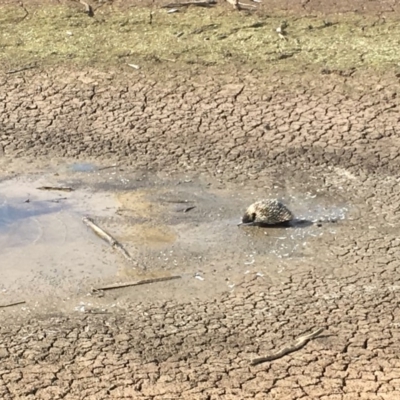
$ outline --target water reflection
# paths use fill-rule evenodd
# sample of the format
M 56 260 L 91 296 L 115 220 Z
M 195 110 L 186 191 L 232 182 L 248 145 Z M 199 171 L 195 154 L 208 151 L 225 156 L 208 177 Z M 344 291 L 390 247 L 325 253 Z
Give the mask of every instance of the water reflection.
M 20 223 L 25 220 L 35 217 L 58 212 L 66 208 L 66 205 L 49 201 L 28 201 L 20 199 L 13 199 L 7 200 L 0 197 L 0 233 L 6 233 L 11 226 L 16 223 Z

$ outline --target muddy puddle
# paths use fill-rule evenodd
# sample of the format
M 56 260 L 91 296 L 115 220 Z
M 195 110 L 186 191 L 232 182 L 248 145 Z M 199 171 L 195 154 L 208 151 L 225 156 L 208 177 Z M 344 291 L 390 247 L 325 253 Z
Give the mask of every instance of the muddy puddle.
M 111 215 L 114 202 L 111 195 L 99 193 L 95 196 L 85 191 L 70 192 L 44 191 L 36 189 L 46 180 L 16 178 L 0 183 L 0 231 L 1 267 L 0 291 L 3 295 L 16 293 L 34 296 L 51 292 L 64 293 L 78 293 L 86 284 L 88 280 L 101 277 L 105 274 L 114 274 L 117 270 L 115 255 L 109 252 L 107 248 L 92 237 L 81 221 L 82 216 L 92 210 L 105 217 Z
M 319 250 L 322 237 L 337 234 L 351 213 L 351 205 L 315 190 L 301 190 L 295 187 L 271 193 L 286 203 L 296 215 L 297 222 L 290 227 L 276 228 L 238 227 L 241 215 L 250 203 L 266 196 L 264 191 L 238 191 L 236 187 L 221 187 L 197 179 L 151 176 L 121 169 L 117 166 L 98 166 L 88 163 L 66 165 L 40 173 L 16 177 L 0 182 L 0 247 L 2 251 L 0 289 L 0 301 L 7 299 L 18 300 L 22 297 L 53 296 L 60 298 L 88 293 L 95 286 L 145 278 L 180 274 L 183 280 L 172 284 L 135 290 L 142 297 L 153 297 L 174 287 L 175 296 L 203 297 L 222 291 L 234 289 L 237 278 L 249 273 L 278 277 L 292 263 L 308 262 L 312 259 L 327 259 Z M 89 229 L 82 221 L 83 216 L 88 216 L 121 243 L 138 265 L 129 262 Z M 39 187 L 68 188 L 73 190 L 40 190 Z

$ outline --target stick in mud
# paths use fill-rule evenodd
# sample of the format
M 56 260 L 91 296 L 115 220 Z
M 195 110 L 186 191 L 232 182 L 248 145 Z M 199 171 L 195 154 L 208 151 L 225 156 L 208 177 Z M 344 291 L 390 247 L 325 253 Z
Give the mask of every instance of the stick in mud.
M 294 345 L 286 346 L 277 352 L 268 356 L 257 358 L 251 361 L 250 365 L 257 365 L 268 361 L 272 361 L 283 357 L 286 355 L 299 350 L 307 344 L 310 340 L 315 338 L 319 336 L 324 330 L 324 328 L 320 328 L 315 331 L 309 334 L 304 335 L 298 338 Z
M 190 207 L 180 208 L 175 211 L 180 212 L 186 213 L 194 209 L 195 208 L 197 207 L 195 206 L 188 206 Z
M 0 308 L 6 308 L 18 305 L 24 304 L 27 302 L 25 301 L 18 301 L 20 302 L 16 302 L 3 305 L 0 305 Z
M 98 168 L 97 171 L 102 171 L 108 169 L 115 168 L 119 168 L 119 165 L 115 164 L 116 165 L 111 165 Z
M 156 278 L 145 279 L 143 280 L 132 282 L 128 282 L 124 283 L 105 286 L 100 288 L 96 288 L 92 289 L 92 292 L 104 291 L 109 290 L 113 290 L 128 287 L 154 283 L 159 282 L 179 279 L 181 278 L 180 274 L 175 276 L 171 276 Z
M 88 227 L 92 229 L 94 233 L 95 233 L 101 238 L 107 242 L 111 247 L 119 251 L 126 259 L 130 261 L 134 261 L 127 251 L 124 248 L 118 241 L 105 231 L 97 225 L 96 225 L 92 219 L 88 217 L 84 217 L 82 220 Z
M 36 188 L 39 190 L 56 191 L 60 191 L 69 192 L 74 191 L 74 189 L 70 187 L 57 187 L 45 186 L 44 186 Z
M 13 74 L 21 72 L 32 69 L 36 68 L 37 66 L 35 63 L 34 65 L 30 65 L 15 69 L 7 71 L 6 74 Z

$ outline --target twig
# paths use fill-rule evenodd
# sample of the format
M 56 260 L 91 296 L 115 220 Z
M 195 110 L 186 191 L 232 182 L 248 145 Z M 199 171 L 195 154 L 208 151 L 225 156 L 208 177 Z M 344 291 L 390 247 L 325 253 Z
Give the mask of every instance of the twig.
M 92 292 L 94 292 L 112 290 L 128 287 L 154 283 L 159 282 L 179 279 L 182 277 L 179 275 L 175 275 L 177 276 L 172 276 L 156 278 L 145 279 L 143 280 L 118 284 L 108 285 L 100 288 L 96 288 L 92 289 Z
M 180 208 L 177 210 L 175 211 L 180 212 L 186 213 L 188 212 L 197 207 L 195 206 L 191 206 L 184 208 Z
M 20 302 L 16 302 L 3 305 L 0 305 L 0 308 L 5 308 L 14 306 L 24 304 L 27 302 L 25 301 L 18 301 Z
M 18 22 L 22 22 L 29 14 L 29 13 L 24 4 L 21 0 L 19 3 L 19 6 L 24 10 L 25 14 Z
M 302 336 L 298 338 L 294 345 L 290 346 L 285 346 L 279 351 L 269 356 L 254 359 L 251 361 L 251 365 L 257 365 L 264 362 L 271 361 L 278 359 L 288 354 L 300 349 L 308 343 L 308 341 L 320 335 L 324 330 L 324 328 L 319 328 L 319 329 L 309 334 Z
M 129 254 L 119 242 L 109 234 L 93 222 L 93 220 L 88 217 L 85 217 L 81 220 L 90 228 L 101 238 L 107 242 L 114 249 L 118 250 L 127 260 L 132 261 L 133 261 L 132 257 Z
M 12 74 L 25 71 L 26 70 L 32 69 L 37 67 L 37 66 L 35 63 L 34 65 L 30 65 L 23 67 L 7 71 L 6 74 Z
M 208 1 L 191 1 L 179 3 L 170 3 L 164 6 L 161 7 L 164 8 L 170 8 L 187 7 L 192 5 L 202 7 L 210 7 L 214 6 L 217 2 L 214 0 L 210 0 Z
M 52 190 L 56 191 L 60 191 L 69 192 L 74 191 L 74 189 L 70 187 L 57 187 L 45 186 L 44 186 L 36 188 L 39 190 L 43 190 L 52 191 Z
M 120 166 L 116 164 L 114 165 L 106 166 L 98 168 L 97 171 L 100 171 L 113 168 L 117 168 Z
M 84 313 L 87 314 L 111 314 L 111 312 L 104 310 L 100 310 L 88 309 L 90 310 L 85 310 Z

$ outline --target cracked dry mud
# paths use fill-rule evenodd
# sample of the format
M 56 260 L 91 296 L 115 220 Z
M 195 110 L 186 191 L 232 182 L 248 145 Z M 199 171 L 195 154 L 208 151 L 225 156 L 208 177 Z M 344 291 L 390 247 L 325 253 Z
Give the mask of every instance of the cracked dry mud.
M 235 68 L 188 67 L 183 71 L 171 70 L 161 62 L 158 69 L 129 71 L 119 68 L 44 66 L 14 74 L 0 73 L 0 197 L 13 190 L 31 196 L 32 204 L 22 204 L 17 207 L 35 207 L 35 201 L 55 200 L 56 194 L 37 194 L 33 189 L 38 185 L 68 183 L 77 190 L 65 196 L 74 207 L 74 215 L 54 204 L 55 214 L 36 216 L 41 224 L 50 221 L 42 236 L 86 252 L 84 256 L 52 253 L 49 261 L 38 256 L 38 246 L 31 240 L 16 257 L 31 264 L 15 281 L 10 268 L 15 254 L 0 225 L 0 242 L 3 247 L 0 304 L 24 299 L 28 303 L 0 310 L 0 399 L 248 399 L 390 400 L 400 398 L 399 223 L 399 77 L 396 65 L 380 70 L 300 70 L 294 74 Z M 345 211 L 343 220 L 297 230 L 240 230 L 234 224 L 250 201 L 268 194 L 283 197 L 298 216 L 313 218 L 324 209 Z M 149 267 L 144 273 L 119 267 L 121 260 L 89 235 L 71 216 L 94 209 L 100 224 L 117 235 L 130 249 L 145 248 L 137 257 Z M 184 276 L 179 280 L 107 292 L 101 297 L 86 295 L 95 284 L 180 273 Z M 269 363 L 251 366 L 251 359 L 268 355 L 321 326 L 326 330 L 298 351 Z M 338 1 L 323 11 L 354 11 L 352 7 L 373 13 L 398 13 L 398 4 Z M 195 201 L 196 208 L 186 214 L 175 211 L 180 205 L 166 202 L 183 196 Z M 320 1 L 294 2 L 292 12 L 319 12 Z M 165 263 L 165 254 L 173 247 L 178 265 Z M 35 267 L 44 264 L 52 267 L 37 278 Z M 64 166 L 79 162 L 80 171 L 71 172 Z M 89 242 L 85 248 L 64 237 Z M 90 171 L 91 165 L 116 168 Z M 38 229 L 19 223 L 16 233 L 22 229 Z M 153 214 L 150 223 L 146 219 L 149 208 Z M 204 280 L 194 279 L 199 269 Z

